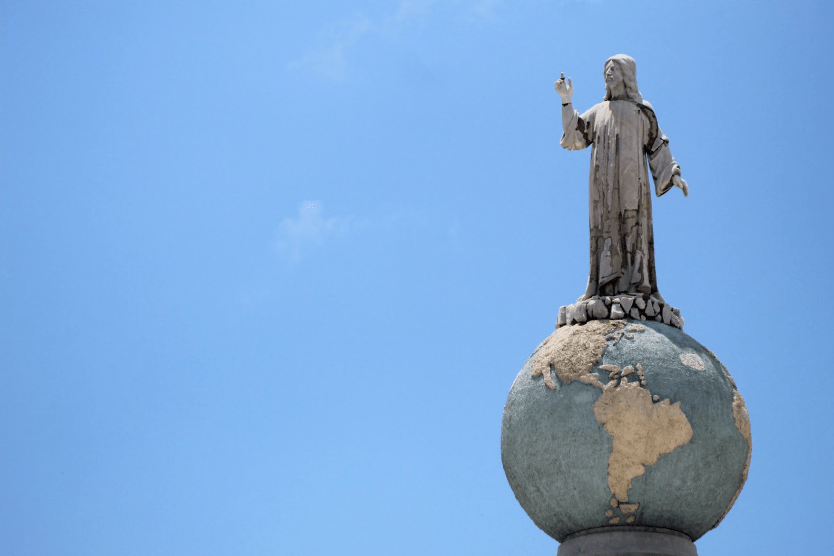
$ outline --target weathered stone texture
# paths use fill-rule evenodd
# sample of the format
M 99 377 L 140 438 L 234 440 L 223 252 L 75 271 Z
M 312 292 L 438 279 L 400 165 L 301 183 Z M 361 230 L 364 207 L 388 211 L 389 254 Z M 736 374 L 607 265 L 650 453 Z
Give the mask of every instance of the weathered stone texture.
M 596 297 L 569 305 L 560 307 L 556 323 L 557 328 L 574 324 L 581 324 L 594 320 L 621 319 L 644 320 L 652 320 L 666 324 L 682 330 L 684 321 L 680 314 L 680 310 L 668 304 L 650 298 L 646 296 L 611 296 Z

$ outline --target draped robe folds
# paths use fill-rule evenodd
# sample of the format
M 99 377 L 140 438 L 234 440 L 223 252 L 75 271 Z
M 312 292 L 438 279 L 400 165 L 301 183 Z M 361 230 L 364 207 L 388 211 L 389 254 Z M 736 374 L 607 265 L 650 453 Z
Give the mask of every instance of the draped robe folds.
M 668 140 L 659 129 L 653 109 L 647 101 L 611 100 L 596 105 L 580 116 L 570 105 L 563 107 L 563 134 L 560 145 L 568 150 L 580 150 L 592 145 L 589 186 L 590 232 L 590 273 L 584 300 L 597 295 L 646 294 L 662 302 L 657 285 L 654 257 L 651 198 L 646 159 L 654 180 L 656 193 L 658 197 L 673 187 L 672 177 L 681 173 L 668 147 Z

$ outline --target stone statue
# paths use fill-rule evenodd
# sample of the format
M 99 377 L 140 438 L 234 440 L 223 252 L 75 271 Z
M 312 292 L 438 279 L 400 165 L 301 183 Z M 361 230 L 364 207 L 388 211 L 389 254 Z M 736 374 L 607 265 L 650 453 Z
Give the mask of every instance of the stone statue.
M 698 556 L 694 542 L 721 522 L 740 495 L 751 464 L 752 436 L 748 410 L 732 376 L 712 351 L 684 332 L 681 312 L 664 301 L 658 292 L 654 261 L 649 170 L 658 196 L 677 186 L 687 196 L 688 188 L 659 128 L 651 105 L 643 100 L 637 88 L 635 61 L 626 55 L 616 55 L 605 63 L 606 94 L 603 102 L 580 115 L 571 107 L 572 81 L 562 76 L 555 86 L 563 101 L 563 148 L 576 151 L 592 145 L 590 175 L 590 274 L 586 293 L 574 304 L 560 307 L 555 331 L 536 347 L 512 384 L 502 418 L 501 455 L 506 477 L 519 503 L 538 527 L 560 543 L 557 556 L 605 555 L 610 556 Z
M 651 169 L 657 196 L 662 195 L 675 186 L 688 195 L 688 185 L 681 177 L 681 172 L 668 147 L 668 140 L 661 132 L 652 106 L 642 98 L 637 86 L 635 61 L 629 55 L 619 54 L 607 59 L 604 68 L 606 94 L 603 101 L 581 115 L 570 105 L 573 92 L 572 80 L 562 75 L 554 87 L 562 99 L 563 134 L 560 143 L 567 150 L 580 150 L 592 145 L 589 186 L 590 230 L 590 271 L 586 292 L 578 301 L 624 294 L 649 298 L 664 304 L 657 285 L 654 256 L 651 198 L 647 167 Z

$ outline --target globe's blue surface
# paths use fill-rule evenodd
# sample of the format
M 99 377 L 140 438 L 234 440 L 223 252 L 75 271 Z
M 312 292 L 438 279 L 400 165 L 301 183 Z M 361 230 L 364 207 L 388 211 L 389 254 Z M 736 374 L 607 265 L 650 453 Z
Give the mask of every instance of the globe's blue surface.
M 730 375 L 713 354 L 684 332 L 657 322 L 600 321 L 560 328 L 534 352 L 514 381 L 504 412 L 502 431 L 502 461 L 515 496 L 536 524 L 559 542 L 572 533 L 599 527 L 660 527 L 681 531 L 695 541 L 723 518 L 743 486 L 749 464 L 750 438 L 748 413 Z

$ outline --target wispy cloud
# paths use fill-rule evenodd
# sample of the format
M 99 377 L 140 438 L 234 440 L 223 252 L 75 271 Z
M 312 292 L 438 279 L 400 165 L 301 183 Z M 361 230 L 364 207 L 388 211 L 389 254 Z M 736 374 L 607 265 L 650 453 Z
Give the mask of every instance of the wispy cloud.
M 335 217 L 325 218 L 323 205 L 321 201 L 305 201 L 299 206 L 297 217 L 285 217 L 280 224 L 276 246 L 278 252 L 292 262 L 297 262 L 306 250 L 323 245 L 330 238 L 345 234 L 350 229 L 352 217 Z
M 479 16 L 490 21 L 497 19 L 496 10 L 501 1 L 502 0 L 476 0 L 471 7 L 471 10 Z
M 376 26 L 372 20 L 364 17 L 337 26 L 326 33 L 330 38 L 328 45 L 310 50 L 300 59 L 290 62 L 289 69 L 298 69 L 305 68 L 333 79 L 343 78 L 347 67 L 345 52 L 356 43 L 363 36 L 375 30 Z
M 403 22 L 427 15 L 430 9 L 439 0 L 402 0 L 397 10 L 393 16 L 386 18 L 386 23 L 391 23 L 392 21 Z
M 345 76 L 349 63 L 349 50 L 368 36 L 382 37 L 397 32 L 414 21 L 428 18 L 431 14 L 432 8 L 441 0 L 401 0 L 394 12 L 378 18 L 370 18 L 366 16 L 360 16 L 354 19 L 328 28 L 322 32 L 326 45 L 311 49 L 304 56 L 287 64 L 289 69 L 307 69 L 334 79 L 340 79 Z M 485 19 L 495 20 L 495 9 L 501 0 L 470 0 L 462 3 L 468 13 L 474 13 Z

